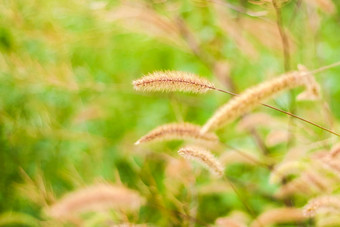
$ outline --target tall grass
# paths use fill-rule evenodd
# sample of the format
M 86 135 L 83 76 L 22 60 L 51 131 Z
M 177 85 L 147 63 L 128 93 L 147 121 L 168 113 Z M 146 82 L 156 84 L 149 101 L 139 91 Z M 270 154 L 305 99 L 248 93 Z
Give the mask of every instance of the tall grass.
M 340 116 L 339 63 L 340 39 L 337 33 L 340 3 L 332 0 L 283 0 L 232 1 L 212 0 L 161 1 L 72 1 L 13 0 L 1 2 L 0 19 L 0 225 L 51 226 L 237 226 L 340 226 L 339 213 L 339 122 Z

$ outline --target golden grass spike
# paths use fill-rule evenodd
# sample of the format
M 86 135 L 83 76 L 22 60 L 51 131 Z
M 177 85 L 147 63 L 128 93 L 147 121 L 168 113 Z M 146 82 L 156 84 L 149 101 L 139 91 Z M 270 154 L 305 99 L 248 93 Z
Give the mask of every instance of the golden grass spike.
M 195 160 L 207 167 L 207 168 L 210 172 L 219 176 L 222 176 L 224 171 L 223 167 L 220 163 L 213 155 L 210 151 L 194 146 L 189 146 L 181 148 L 178 152 L 179 154 L 180 155 L 185 158 L 191 160 Z
M 226 227 L 224 226 L 233 227 L 246 227 L 247 225 L 243 223 L 238 221 L 231 218 L 224 218 L 222 219 L 220 218 L 216 220 L 216 226 L 219 227 Z
M 175 71 L 157 71 L 143 77 L 140 79 L 133 81 L 133 85 L 135 90 L 142 91 L 158 91 L 169 92 L 178 91 L 196 93 L 204 93 L 211 89 L 215 89 L 215 86 L 211 82 L 192 73 L 187 72 Z
M 156 141 L 179 140 L 192 140 L 204 142 L 216 143 L 218 142 L 218 138 L 215 133 L 208 132 L 204 134 L 200 133 L 201 127 L 190 123 L 169 123 L 171 124 L 166 124 L 158 127 L 149 132 L 149 133 L 141 138 L 135 143 L 136 145 L 149 142 Z
M 319 85 L 315 79 L 313 75 L 314 74 L 309 73 L 308 69 L 304 66 L 302 65 L 298 65 L 299 72 L 300 72 L 307 75 L 303 78 L 305 82 L 305 84 L 304 82 L 306 88 L 304 92 L 303 92 L 297 96 L 297 100 L 310 100 L 314 101 L 315 100 L 319 100 L 321 97 L 321 90 Z
M 216 227 L 227 227 L 225 226 L 232 227 L 245 227 L 249 226 L 246 224 L 249 223 L 250 218 L 247 214 L 242 211 L 235 210 L 228 214 L 228 216 L 217 218 L 215 222 Z
M 109 209 L 129 210 L 138 209 L 143 202 L 143 200 L 138 193 L 134 191 L 124 187 L 107 184 L 98 184 L 82 189 L 72 192 L 68 194 L 58 201 L 47 210 L 47 214 L 52 217 L 57 218 L 67 218 L 72 216 L 83 212 L 94 211 L 99 211 Z
M 275 198 L 282 199 L 286 198 L 292 195 L 301 194 L 306 195 L 304 196 L 309 195 L 315 191 L 314 188 L 313 188 L 309 186 L 307 181 L 304 176 L 293 179 L 292 181 L 291 181 L 283 185 L 274 195 Z
M 278 208 L 269 210 L 263 213 L 256 219 L 251 223 L 250 227 L 254 227 L 271 226 L 275 224 L 281 223 L 294 222 L 301 222 L 305 220 L 306 218 L 303 214 L 302 210 L 298 208 L 290 208 L 286 207 L 288 208 Z
M 305 170 L 308 166 L 303 162 L 293 160 L 295 161 L 287 161 L 280 164 L 276 166 L 270 175 L 269 182 L 272 184 L 279 184 L 282 180 L 285 177 L 292 174 L 301 174 L 301 172 Z
M 228 151 L 223 153 L 220 157 L 220 161 L 224 166 L 235 163 L 242 163 L 248 165 L 255 165 L 259 163 L 260 162 L 258 157 L 257 157 L 253 154 L 246 152 L 241 152 L 237 150 L 230 150 Z
M 294 71 L 273 79 L 269 81 L 264 82 L 258 85 L 248 89 L 241 94 L 234 97 L 227 103 L 219 108 L 203 127 L 201 131 L 203 133 L 215 130 L 224 126 L 228 123 L 234 120 L 252 109 L 258 105 L 262 102 L 283 91 L 289 89 L 294 88 L 301 85 L 306 85 L 307 81 L 305 78 L 311 75 L 302 72 Z
M 319 8 L 323 11 L 328 14 L 334 14 L 336 11 L 336 7 L 332 0 L 309 0 L 304 2 L 309 6 L 313 7 L 314 8 Z
M 328 192 L 332 190 L 333 186 L 332 182 L 324 175 L 319 173 L 318 172 L 311 169 L 308 169 L 310 170 L 304 172 L 301 177 L 305 178 L 305 180 L 308 186 L 313 188 L 315 192 Z
M 338 210 L 331 209 L 324 212 L 326 214 L 321 217 L 318 217 L 318 218 L 315 223 L 315 226 L 322 227 L 329 227 L 340 226 L 340 219 L 339 210 Z
M 282 127 L 283 123 L 266 113 L 260 112 L 256 113 L 254 113 L 246 115 L 242 118 L 240 120 L 237 126 L 237 129 L 240 131 L 251 130 L 251 129 L 259 127 L 272 128 Z
M 340 153 L 340 143 L 336 143 L 338 144 L 335 144 L 332 148 L 330 152 L 330 156 L 333 158 L 338 158 L 338 157 Z
M 322 212 L 323 207 L 324 209 L 331 208 L 337 209 L 340 214 L 340 199 L 339 195 L 324 195 L 326 196 L 321 196 L 310 200 L 307 204 L 303 209 L 304 215 L 307 217 L 312 217 L 316 215 L 317 213 Z
M 301 175 L 289 182 L 283 185 L 280 189 L 276 194 L 276 198 L 285 198 L 290 195 L 297 194 L 302 194 L 306 196 L 317 193 L 323 193 L 332 191 L 334 188 L 334 181 L 326 176 L 322 173 L 318 171 L 321 171 L 315 166 L 310 166 L 308 169 L 301 173 Z
M 333 148 L 337 148 L 337 145 L 335 145 L 330 152 L 326 151 L 327 152 L 321 152 L 315 155 L 314 154 L 313 160 L 322 165 L 321 166 L 321 167 L 326 170 L 333 174 L 337 179 L 340 179 L 340 164 L 339 166 L 340 161 L 339 157 L 337 157 L 339 151 Z
M 286 142 L 289 141 L 290 137 L 290 134 L 288 130 L 276 129 L 274 129 L 270 131 L 270 132 L 266 137 L 265 142 L 268 147 L 272 147 Z

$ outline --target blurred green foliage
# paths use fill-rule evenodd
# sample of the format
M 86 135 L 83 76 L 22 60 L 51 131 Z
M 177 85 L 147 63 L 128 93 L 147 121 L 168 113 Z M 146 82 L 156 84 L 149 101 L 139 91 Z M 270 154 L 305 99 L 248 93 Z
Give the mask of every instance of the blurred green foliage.
M 186 225 L 188 221 L 178 213 L 179 206 L 169 194 L 165 176 L 167 162 L 164 154 L 177 158 L 178 143 L 168 143 L 136 148 L 133 144 L 138 138 L 158 125 L 176 121 L 187 121 L 203 125 L 217 107 L 230 98 L 224 94 L 209 93 L 201 96 L 181 94 L 147 94 L 133 91 L 131 81 L 148 72 L 170 69 L 188 71 L 207 77 L 221 87 L 226 86 L 215 77 L 214 69 L 201 57 L 194 54 L 187 45 L 181 46 L 148 33 L 148 26 L 143 27 L 144 32 L 128 29 L 127 25 L 107 19 L 121 3 L 117 1 L 91 1 L 1 0 L 0 15 L 0 192 L 0 213 L 12 211 L 23 213 L 40 220 L 45 220 L 41 204 L 34 204 L 28 195 L 24 195 L 16 190 L 23 183 L 22 170 L 33 179 L 40 174 L 58 198 L 66 192 L 102 179 L 112 182 L 121 181 L 130 188 L 137 190 L 150 201 L 139 213 L 137 222 L 166 226 L 170 223 L 177 225 Z M 215 11 L 207 1 L 139 1 L 159 14 L 171 19 L 182 18 L 197 40 L 199 47 L 214 63 L 222 61 L 228 62 L 228 73 L 239 91 L 283 72 L 282 50 L 268 48 L 250 36 L 248 41 L 255 47 L 256 53 L 253 57 L 242 51 L 233 38 L 229 37 L 218 24 Z M 312 69 L 338 61 L 340 57 L 340 38 L 339 33 L 340 13 L 331 14 L 316 8 L 317 18 L 311 18 L 307 11 L 305 1 L 291 0 L 282 7 L 283 23 L 292 36 L 294 48 L 291 53 L 291 65 L 294 70 L 297 64 L 301 63 Z M 257 215 L 266 207 L 281 204 L 262 196 L 261 193 L 270 194 L 276 189 L 267 182 L 269 171 L 262 168 L 240 164 L 227 166 L 226 175 L 235 180 L 240 192 Z M 197 219 L 209 223 L 235 209 L 245 209 L 235 192 L 228 192 L 197 195 Z M 340 119 L 340 68 L 334 68 L 317 75 L 323 91 L 324 99 L 329 105 L 336 122 Z M 256 145 L 247 133 L 237 131 L 234 124 L 218 133 L 224 142 L 259 155 Z M 321 104 L 298 103 L 297 113 L 326 126 L 327 122 L 319 116 Z M 254 5 L 246 1 L 227 1 L 253 11 L 269 10 L 268 18 L 275 24 L 275 16 L 270 7 Z M 188 188 L 182 186 L 175 199 L 183 203 L 181 212 L 188 212 L 191 208 Z M 302 125 L 315 134 L 311 141 L 325 139 L 331 135 L 307 125 Z M 269 155 L 280 160 L 287 148 L 283 145 L 272 147 Z M 197 186 L 209 184 L 210 178 L 209 173 L 203 172 L 196 179 Z M 288 109 L 289 100 L 287 95 L 282 95 L 276 101 L 283 109 Z M 253 18 L 229 9 L 226 5 L 221 4 L 233 19 L 240 17 Z M 262 112 L 267 112 L 284 120 L 288 117 L 260 107 Z M 340 12 L 340 2 L 334 1 L 336 9 Z M 267 135 L 268 130 L 260 130 L 261 136 Z M 153 203 L 164 208 L 159 210 Z M 334 129 L 339 129 L 337 123 Z

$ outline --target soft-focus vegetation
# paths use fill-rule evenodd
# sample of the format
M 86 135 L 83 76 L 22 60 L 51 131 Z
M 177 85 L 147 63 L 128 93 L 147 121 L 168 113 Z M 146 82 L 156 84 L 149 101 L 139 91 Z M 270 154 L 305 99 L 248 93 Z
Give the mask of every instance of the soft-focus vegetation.
M 133 91 L 132 81 L 155 70 L 175 70 L 195 73 L 213 82 L 218 88 L 239 93 L 247 88 L 297 68 L 299 63 L 311 70 L 340 61 L 340 2 L 333 0 L 183 0 L 121 1 L 61 0 L 57 1 L 39 0 L 0 0 L 0 218 L 0 225 L 17 226 L 110 226 L 123 223 L 142 224 L 149 226 L 228 226 L 219 218 L 228 216 L 230 221 L 248 225 L 264 212 L 286 207 L 303 208 L 314 196 L 339 194 L 339 161 L 326 170 L 317 162 L 335 147 L 340 137 L 261 105 L 246 116 L 217 131 L 221 144 L 210 149 L 225 167 L 224 178 L 216 178 L 198 164 L 184 159 L 176 153 L 184 142 L 160 142 L 137 146 L 133 145 L 138 139 L 157 126 L 173 122 L 189 122 L 203 126 L 216 109 L 230 99 L 230 95 L 212 90 L 205 94 L 155 93 Z M 298 88 L 284 93 L 266 103 L 300 116 L 335 132 L 340 133 L 340 67 L 334 67 L 314 75 L 321 87 L 322 99 L 315 101 L 297 101 L 296 96 L 304 89 Z M 51 217 L 48 209 L 67 193 L 89 186 L 103 183 L 131 189 L 143 198 L 137 209 L 114 209 L 84 213 L 66 220 Z M 339 214 L 340 208 L 336 207 L 326 215 L 330 223 L 325 223 L 325 214 L 310 219 L 301 217 L 283 220 L 287 226 L 340 226 L 340 222 L 335 217 Z M 284 161 L 294 160 L 308 167 L 273 183 L 269 181 L 273 168 Z M 283 190 L 284 186 L 301 178 L 305 179 L 299 189 L 292 189 L 289 193 Z M 308 174 L 313 171 L 314 181 Z M 276 217 L 283 215 L 273 212 Z

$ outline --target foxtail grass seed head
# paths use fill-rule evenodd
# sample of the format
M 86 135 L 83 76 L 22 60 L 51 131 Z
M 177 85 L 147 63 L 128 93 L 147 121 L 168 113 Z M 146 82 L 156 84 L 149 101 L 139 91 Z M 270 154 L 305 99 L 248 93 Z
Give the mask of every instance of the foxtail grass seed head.
M 332 148 L 330 152 L 330 156 L 333 158 L 340 158 L 340 143 L 336 143 L 338 144 L 335 144 Z
M 178 151 L 179 155 L 180 155 L 186 159 L 190 160 L 194 160 L 200 163 L 206 167 L 210 172 L 216 175 L 221 176 L 223 175 L 224 170 L 221 164 L 220 163 L 214 156 L 210 151 L 194 146 L 188 146 L 182 148 Z
M 284 208 L 278 208 L 269 210 L 261 214 L 258 218 L 254 220 L 250 226 L 251 227 L 258 227 L 271 226 L 275 224 L 283 223 L 296 222 L 301 222 L 305 220 L 306 218 L 303 214 L 302 210 L 298 208 L 293 208 L 288 207 Z
M 220 157 L 219 159 L 221 163 L 225 166 L 235 163 L 241 163 L 247 165 L 255 165 L 259 163 L 260 162 L 258 158 L 252 153 L 244 152 L 244 153 L 234 150 L 229 150 L 228 152 L 224 152 Z
M 331 182 L 323 175 L 311 169 L 309 169 L 303 173 L 301 177 L 305 179 L 306 183 L 309 187 L 314 189 L 314 191 L 319 192 L 326 192 L 332 189 L 332 182 Z
M 307 168 L 307 166 L 304 162 L 298 161 L 286 161 L 288 162 L 284 162 L 275 167 L 275 169 L 271 172 L 270 176 L 269 181 L 271 184 L 277 184 L 281 182 L 283 178 L 289 175 L 294 174 L 299 174 Z
M 303 194 L 304 196 L 308 196 L 313 194 L 320 193 L 331 192 L 334 188 L 334 184 L 335 182 L 330 179 L 330 175 L 327 177 L 324 172 L 320 172 L 320 169 L 315 169 L 318 167 L 313 165 L 314 166 L 309 166 L 309 168 L 301 173 L 300 175 L 291 181 L 283 185 L 280 189 L 275 195 L 279 198 L 283 198 L 295 194 Z
M 225 226 L 232 227 L 247 227 L 249 222 L 250 218 L 247 214 L 242 211 L 235 210 L 228 214 L 228 216 L 224 217 L 217 218 L 215 222 L 216 227 L 227 227 Z
M 268 128 L 275 127 L 279 126 L 280 122 L 276 119 L 268 114 L 261 112 L 257 113 L 254 113 L 246 115 L 241 119 L 240 120 L 237 126 L 237 129 L 241 131 L 243 130 L 244 131 L 253 129 L 259 127 L 263 127 Z
M 273 129 L 267 136 L 265 140 L 267 146 L 272 147 L 285 142 L 289 141 L 290 136 L 290 132 L 287 130 L 281 130 Z
M 337 148 L 337 145 L 334 145 L 330 152 L 326 151 L 327 152 L 321 152 L 315 155 L 314 156 L 313 158 L 316 163 L 321 164 L 322 168 L 333 174 L 333 176 L 338 177 L 336 178 L 340 179 L 340 164 L 339 166 L 340 161 L 339 156 L 339 151 L 335 148 Z
M 309 195 L 313 192 L 313 191 L 311 187 L 310 188 L 305 177 L 297 177 L 291 181 L 281 186 L 281 188 L 275 193 L 274 197 L 281 199 L 283 199 L 289 197 L 289 196 L 298 194 Z
M 227 103 L 219 108 L 203 127 L 201 131 L 203 133 L 216 130 L 222 127 L 231 122 L 240 116 L 251 110 L 262 102 L 283 91 L 289 89 L 297 87 L 301 85 L 307 86 L 306 83 L 308 83 L 305 78 L 310 76 L 310 74 L 302 73 L 298 71 L 294 71 L 273 79 L 269 81 L 264 82 L 258 85 L 248 89 L 241 94 L 234 97 Z
M 305 87 L 306 87 L 305 91 L 300 94 L 297 96 L 297 100 L 312 100 L 310 101 L 319 100 L 321 97 L 321 90 L 319 85 L 316 81 L 313 75 L 308 73 L 308 71 L 306 67 L 302 65 L 298 65 L 299 72 L 302 74 L 307 75 L 302 78 L 304 81 Z
M 137 209 L 141 206 L 144 201 L 142 197 L 136 192 L 130 189 L 121 186 L 117 186 L 108 184 L 98 184 L 82 189 L 69 193 L 50 207 L 47 211 L 48 215 L 55 218 L 67 218 L 73 215 L 85 212 L 94 211 L 100 211 L 109 209 L 128 210 L 133 210 Z
M 322 209 L 325 208 L 332 208 L 337 209 L 340 215 L 340 199 L 339 195 L 324 195 L 326 196 L 321 196 L 310 200 L 307 204 L 303 209 L 304 215 L 308 217 L 313 217 L 320 212 L 322 212 Z
M 316 225 L 314 226 L 323 227 L 329 227 L 340 226 L 340 217 L 339 212 L 328 212 L 328 213 L 324 215 L 316 220 Z
M 190 140 L 202 142 L 207 143 L 218 143 L 218 138 L 215 133 L 208 132 L 204 134 L 200 133 L 201 127 L 190 123 L 170 123 L 157 127 L 141 138 L 134 145 L 156 141 L 182 140 Z
M 241 222 L 237 220 L 235 220 L 231 218 L 221 218 L 217 219 L 215 223 L 217 227 L 226 227 L 224 226 L 233 227 L 244 227 L 248 226 L 246 224 Z
M 213 89 L 216 87 L 211 82 L 192 73 L 187 72 L 175 71 L 157 71 L 143 77 L 140 79 L 133 81 L 133 85 L 135 90 L 140 91 L 147 91 L 145 92 L 154 91 L 171 92 L 178 91 L 196 93 L 204 93 L 211 89 Z

